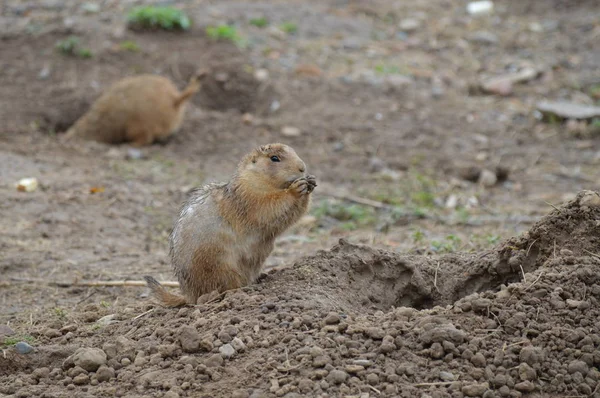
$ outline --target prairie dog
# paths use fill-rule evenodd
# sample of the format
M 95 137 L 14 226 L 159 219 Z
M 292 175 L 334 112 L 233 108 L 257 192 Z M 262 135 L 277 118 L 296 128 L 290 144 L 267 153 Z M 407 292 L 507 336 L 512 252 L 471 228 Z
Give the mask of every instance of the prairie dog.
M 220 292 L 248 285 L 256 280 L 266 259 L 273 250 L 275 239 L 305 214 L 309 206 L 311 193 L 317 185 L 315 177 L 307 174 L 305 164 L 292 148 L 283 144 L 275 143 L 258 147 L 243 157 L 230 181 L 225 183 L 213 183 L 194 190 L 181 210 L 170 237 L 170 255 L 175 274 L 179 281 L 183 297 L 168 292 L 151 276 L 144 277 L 154 296 L 164 305 L 170 307 L 196 303 L 199 296 L 216 290 Z
M 187 87 L 181 93 L 168 78 L 156 75 L 146 74 L 129 77 L 120 80 L 114 84 L 94 102 L 90 109 L 66 132 L 65 139 L 76 137 L 112 144 L 130 142 L 137 147 L 151 144 L 155 141 L 163 140 L 177 131 L 182 124 L 187 102 L 200 88 L 202 79 L 207 74 L 204 70 L 192 76 Z

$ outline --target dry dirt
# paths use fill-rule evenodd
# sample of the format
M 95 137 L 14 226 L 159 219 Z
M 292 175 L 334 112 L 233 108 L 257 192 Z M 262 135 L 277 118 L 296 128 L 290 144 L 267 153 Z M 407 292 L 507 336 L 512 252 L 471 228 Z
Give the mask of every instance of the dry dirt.
M 595 1 L 499 1 L 492 16 L 469 17 L 464 2 L 353 1 L 177 2 L 195 21 L 190 32 L 133 32 L 125 28 L 124 14 L 136 1 L 97 1 L 98 10 L 78 2 L 6 0 L 0 9 L 0 397 L 269 397 L 273 396 L 426 397 L 600 397 L 600 197 L 600 145 L 591 124 L 539 121 L 534 110 L 536 101 L 563 99 L 593 105 L 600 99 L 600 10 Z M 251 146 L 280 140 L 293 146 L 319 180 L 311 213 L 281 239 L 267 263 L 268 274 L 257 284 L 193 307 L 170 311 L 152 305 L 146 287 L 94 287 L 78 285 L 77 281 L 140 280 L 146 274 L 172 281 L 166 240 L 180 203 L 193 186 L 226 178 Z M 124 76 L 145 72 L 166 75 L 181 88 L 199 66 L 211 70 L 205 89 L 194 98 L 181 131 L 166 143 L 136 150 L 93 143 L 61 143 L 59 136 L 109 84 Z M 509 96 L 485 95 L 476 87 L 482 80 L 526 67 L 535 68 L 537 77 L 513 87 Z M 236 25 L 246 47 L 207 38 L 204 27 L 227 22 Z M 89 59 L 62 54 L 54 46 L 72 35 L 94 55 Z M 15 181 L 35 176 L 41 184 L 35 192 L 17 192 Z M 250 25 L 250 19 L 264 16 L 270 24 L 263 29 Z M 285 23 L 297 25 L 295 34 L 276 28 Z M 475 182 L 487 173 L 487 183 Z M 488 182 L 497 171 L 498 183 Z

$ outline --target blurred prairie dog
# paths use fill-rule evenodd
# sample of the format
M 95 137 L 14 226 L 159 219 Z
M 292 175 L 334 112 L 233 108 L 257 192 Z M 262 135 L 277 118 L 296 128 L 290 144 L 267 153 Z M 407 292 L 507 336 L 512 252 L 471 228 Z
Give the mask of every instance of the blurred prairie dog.
M 129 142 L 136 146 L 149 145 L 156 141 L 164 140 L 173 134 L 181 127 L 187 102 L 200 89 L 202 78 L 207 75 L 205 71 L 200 71 L 191 78 L 186 88 L 181 93 L 177 88 L 168 78 L 157 75 L 145 74 L 124 78 L 114 84 L 94 102 L 90 109 L 67 131 L 64 138 L 69 139 L 76 137 L 112 144 Z
M 256 148 L 242 159 L 229 182 L 209 184 L 193 191 L 181 210 L 170 237 L 170 254 L 173 268 L 178 279 L 183 296 L 168 293 L 151 275 L 144 277 L 154 296 L 163 305 L 171 307 L 195 303 L 201 295 L 215 291 L 220 292 L 248 285 L 256 280 L 266 259 L 273 250 L 275 239 L 304 215 L 309 207 L 311 193 L 316 186 L 315 177 L 307 174 L 305 164 L 292 148 L 286 145 L 275 143 Z

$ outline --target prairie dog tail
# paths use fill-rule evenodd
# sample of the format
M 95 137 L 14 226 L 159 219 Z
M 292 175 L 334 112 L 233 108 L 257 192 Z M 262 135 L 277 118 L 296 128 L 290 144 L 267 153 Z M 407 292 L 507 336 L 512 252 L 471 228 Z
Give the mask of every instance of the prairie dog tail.
M 208 75 L 208 71 L 202 70 L 195 74 L 190 80 L 188 84 L 179 97 L 176 98 L 174 104 L 176 109 L 184 103 L 196 93 L 198 92 L 201 86 L 201 81 Z
M 144 276 L 147 285 L 151 290 L 152 294 L 159 302 L 161 304 L 166 307 L 177 307 L 182 306 L 187 304 L 187 300 L 183 297 L 175 294 L 169 293 L 156 279 L 151 276 Z

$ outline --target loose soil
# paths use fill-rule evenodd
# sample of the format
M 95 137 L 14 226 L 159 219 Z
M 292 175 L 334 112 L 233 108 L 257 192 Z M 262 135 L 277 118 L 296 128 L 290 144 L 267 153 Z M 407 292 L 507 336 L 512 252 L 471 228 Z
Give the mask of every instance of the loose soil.
M 0 7 L 0 221 L 0 395 L 20 397 L 269 397 L 273 396 L 412 397 L 600 397 L 600 250 L 599 143 L 589 126 L 542 122 L 535 117 L 535 102 L 546 98 L 596 104 L 600 61 L 600 11 L 594 1 L 498 1 L 493 15 L 474 18 L 465 13 L 466 2 L 313 1 L 217 2 L 190 1 L 182 5 L 195 22 L 189 33 L 127 31 L 123 15 L 135 2 L 99 2 L 99 12 L 85 11 L 78 2 L 9 0 Z M 260 283 L 178 310 L 154 306 L 145 287 L 93 287 L 78 285 L 77 280 L 140 280 L 144 274 L 172 281 L 166 241 L 179 205 L 193 186 L 228 178 L 240 157 L 254 145 L 278 141 L 292 145 L 319 180 L 311 213 L 279 240 Z M 61 142 L 60 136 L 108 86 L 123 76 L 155 72 L 171 78 L 181 89 L 199 68 L 210 70 L 206 86 L 191 102 L 181 131 L 165 143 L 135 150 L 89 142 Z M 483 79 L 516 70 L 530 65 L 540 72 L 536 79 L 514 86 L 510 96 L 484 95 L 473 88 Z M 245 48 L 205 37 L 205 26 L 233 22 L 247 43 Z M 59 53 L 55 44 L 73 35 L 94 55 L 90 59 Z M 35 192 L 17 192 L 14 183 L 25 177 L 36 177 L 41 185 Z M 249 19 L 265 16 L 271 25 L 263 30 L 250 24 Z M 289 21 L 297 24 L 297 32 L 289 35 L 276 27 Z M 20 355 L 13 343 L 26 341 L 34 351 Z M 499 170 L 497 184 L 478 180 Z

